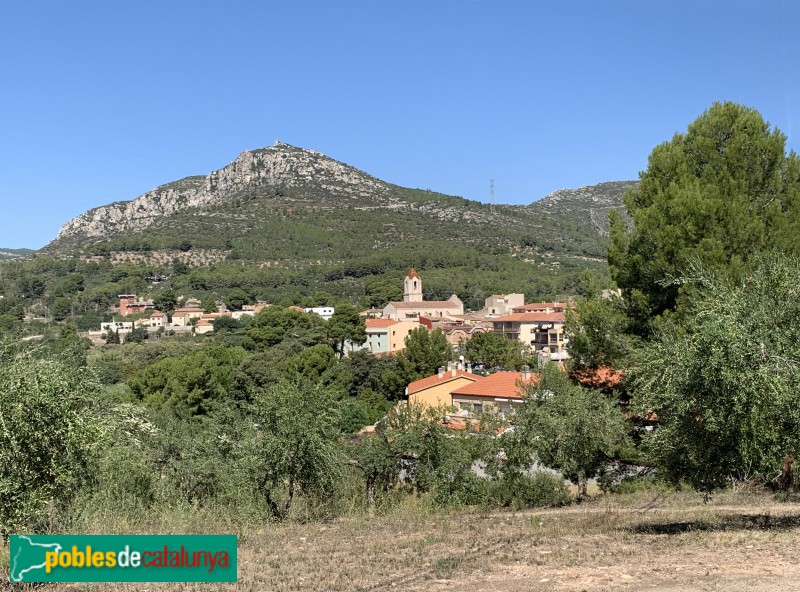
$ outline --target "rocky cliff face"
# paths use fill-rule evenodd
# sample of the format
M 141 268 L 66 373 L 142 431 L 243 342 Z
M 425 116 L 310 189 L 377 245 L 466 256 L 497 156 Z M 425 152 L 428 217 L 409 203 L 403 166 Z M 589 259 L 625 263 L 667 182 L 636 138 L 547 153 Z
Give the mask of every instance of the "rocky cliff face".
M 588 213 L 590 225 L 594 230 L 602 235 L 607 235 L 609 230 L 608 213 L 610 209 L 616 209 L 625 212 L 623 197 L 627 190 L 637 186 L 638 181 L 620 181 L 618 182 L 606 182 L 591 186 L 585 186 L 575 189 L 565 189 L 555 191 L 527 207 L 532 211 L 552 215 L 565 220 L 576 218 L 585 219 Z
M 69 221 L 61 229 L 55 241 L 72 238 L 99 238 L 139 232 L 158 220 L 189 208 L 219 205 L 248 192 L 257 191 L 279 193 L 302 189 L 306 200 L 312 200 L 316 193 L 334 194 L 340 199 L 379 199 L 388 194 L 389 185 L 354 168 L 329 158 L 318 152 L 299 148 L 278 142 L 273 146 L 242 153 L 229 165 L 206 176 L 191 177 L 161 186 L 131 201 L 117 202 L 90 210 Z

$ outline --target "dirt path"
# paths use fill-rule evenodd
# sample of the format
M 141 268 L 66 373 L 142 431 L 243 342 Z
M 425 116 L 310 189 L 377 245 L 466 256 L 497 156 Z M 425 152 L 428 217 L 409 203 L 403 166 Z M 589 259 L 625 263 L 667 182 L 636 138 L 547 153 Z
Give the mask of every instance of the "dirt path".
M 405 590 L 489 592 L 615 590 L 673 592 L 694 590 L 722 590 L 755 592 L 779 590 L 800 592 L 800 562 L 797 557 L 800 541 L 800 507 L 794 504 L 701 505 L 688 507 L 656 507 L 650 502 L 632 507 L 577 506 L 524 512 L 516 515 L 528 517 L 534 531 L 537 524 L 546 529 L 546 522 L 563 522 L 563 534 L 551 526 L 550 536 L 539 538 L 530 532 L 460 555 L 456 554 L 451 561 L 460 566 L 489 559 L 474 570 L 455 569 L 448 577 L 435 577 L 436 569 L 416 572 L 398 580 L 390 580 L 368 589 L 374 591 Z M 586 520 L 595 522 L 601 533 L 593 533 Z

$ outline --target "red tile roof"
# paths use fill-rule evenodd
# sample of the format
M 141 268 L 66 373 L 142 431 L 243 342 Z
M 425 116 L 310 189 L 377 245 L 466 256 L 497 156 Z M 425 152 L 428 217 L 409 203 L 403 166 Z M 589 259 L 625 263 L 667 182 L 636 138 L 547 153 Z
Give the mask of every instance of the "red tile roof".
M 528 312 L 526 313 L 513 313 L 492 319 L 492 322 L 558 322 L 562 323 L 566 320 L 564 312 L 543 313 L 539 312 Z
M 549 309 L 554 310 L 563 310 L 567 308 L 573 308 L 575 303 L 569 302 L 537 302 L 513 307 L 513 311 L 525 312 L 542 311 Z
M 373 319 L 367 319 L 365 322 L 366 327 L 369 328 L 388 327 L 399 322 L 391 319 L 375 318 Z
M 623 373 L 609 366 L 603 366 L 598 368 L 574 371 L 573 376 L 577 379 L 579 383 L 585 386 L 602 390 L 612 390 L 622 387 Z
M 416 302 L 390 302 L 389 304 L 394 306 L 399 309 L 414 309 L 437 308 L 460 308 L 459 304 L 449 300 L 443 301 L 429 301 Z
M 442 384 L 449 382 L 458 378 L 465 378 L 474 381 L 481 379 L 480 376 L 461 370 L 456 370 L 454 377 L 451 370 L 446 370 L 441 378 L 438 373 L 432 376 L 417 380 L 409 383 L 407 391 L 409 395 Z
M 416 270 L 412 267 L 411 267 L 407 275 L 407 277 L 421 279 Z
M 223 317 L 231 317 L 231 313 L 230 312 L 218 313 L 209 313 L 201 315 L 200 319 L 210 319 L 212 320 L 216 318 Z
M 520 390 L 519 383 L 528 384 L 538 380 L 538 374 L 530 373 L 527 381 L 522 381 L 522 372 L 495 372 L 473 383 L 460 387 L 452 392 L 453 395 L 464 395 L 488 397 L 496 397 L 520 399 L 524 399 L 524 393 Z

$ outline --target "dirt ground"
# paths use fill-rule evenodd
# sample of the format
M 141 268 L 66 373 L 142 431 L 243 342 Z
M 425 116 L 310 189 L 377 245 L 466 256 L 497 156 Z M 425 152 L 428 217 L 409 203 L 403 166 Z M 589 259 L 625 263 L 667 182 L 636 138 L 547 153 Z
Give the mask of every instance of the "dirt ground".
M 419 507 L 372 518 L 354 517 L 323 523 L 269 525 L 239 534 L 239 583 L 226 585 L 192 584 L 64 585 L 63 590 L 133 590 L 352 591 L 577 591 L 677 591 L 718 590 L 756 592 L 778 590 L 800 592 L 800 502 L 779 502 L 767 494 L 728 493 L 705 505 L 700 494 L 650 493 L 619 496 L 602 496 L 584 504 L 540 511 L 506 512 L 453 511 L 431 513 Z

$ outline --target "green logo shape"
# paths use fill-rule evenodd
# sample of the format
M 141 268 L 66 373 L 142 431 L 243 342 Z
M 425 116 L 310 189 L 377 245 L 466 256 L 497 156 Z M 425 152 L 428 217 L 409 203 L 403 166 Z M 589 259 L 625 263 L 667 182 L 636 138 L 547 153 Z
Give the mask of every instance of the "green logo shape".
M 237 582 L 237 537 L 233 535 L 12 535 L 10 540 L 9 575 L 10 582 Z

